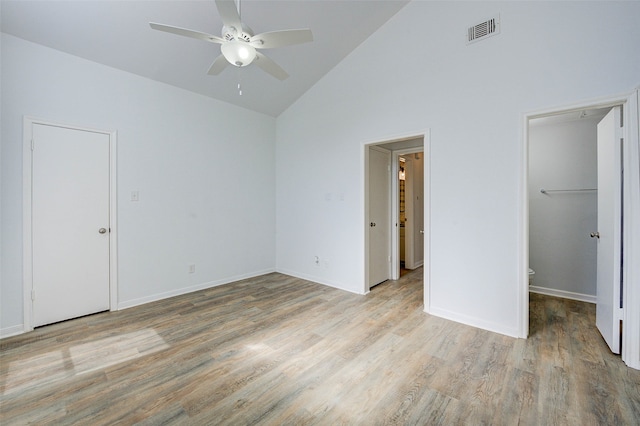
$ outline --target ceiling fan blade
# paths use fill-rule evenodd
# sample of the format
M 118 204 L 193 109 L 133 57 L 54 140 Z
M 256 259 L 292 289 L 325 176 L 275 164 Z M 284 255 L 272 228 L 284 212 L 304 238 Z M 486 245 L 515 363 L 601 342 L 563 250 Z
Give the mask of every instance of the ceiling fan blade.
M 219 55 L 214 61 L 211 66 L 207 73 L 209 75 L 218 75 L 226 68 L 229 63 L 223 55 Z
M 239 35 L 242 33 L 242 23 L 234 0 L 215 0 L 218 11 L 223 23 L 227 27 L 231 27 L 235 28 Z
M 251 45 L 256 48 L 274 48 L 291 45 L 309 42 L 313 41 L 313 35 L 310 29 L 291 29 L 289 30 L 285 30 L 261 33 L 251 37 L 250 42 Z
M 161 24 L 150 22 L 149 24 L 151 28 L 157 30 L 188 37 L 210 42 L 222 44 L 225 40 L 219 37 L 209 34 L 201 32 L 168 25 Z
M 288 73 L 272 60 L 260 52 L 256 52 L 256 60 L 253 62 L 266 72 L 276 78 L 280 80 L 284 80 L 289 77 Z

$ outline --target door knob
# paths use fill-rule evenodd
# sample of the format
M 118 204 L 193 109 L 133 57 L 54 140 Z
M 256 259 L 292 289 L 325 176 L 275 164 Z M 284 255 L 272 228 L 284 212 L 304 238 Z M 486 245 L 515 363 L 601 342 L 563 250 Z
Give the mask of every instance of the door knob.
M 101 234 L 104 234 L 108 231 L 104 228 L 100 228 L 98 232 Z
M 419 234 L 425 234 L 425 231 L 423 230 L 418 231 L 421 233 Z
M 599 239 L 600 237 L 599 232 L 593 232 L 591 233 L 590 234 L 591 238 L 597 238 Z

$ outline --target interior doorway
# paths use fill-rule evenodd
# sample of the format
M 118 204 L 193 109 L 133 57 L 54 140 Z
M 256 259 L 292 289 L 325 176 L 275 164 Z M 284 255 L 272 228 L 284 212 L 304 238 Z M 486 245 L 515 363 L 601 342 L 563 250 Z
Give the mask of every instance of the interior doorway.
M 596 303 L 596 275 L 597 243 L 589 234 L 597 230 L 598 208 L 598 182 L 597 125 L 611 108 L 588 108 L 529 120 L 528 168 L 529 244 L 530 291 L 532 292 L 592 303 Z
M 577 300 L 596 304 L 596 325 L 613 353 L 620 353 L 622 322 L 621 239 L 622 148 L 620 135 L 622 126 L 620 118 L 621 106 L 590 108 L 529 120 L 529 250 L 530 292 Z M 603 131 L 602 125 L 606 122 L 608 131 Z
M 624 326 L 622 332 L 622 359 L 629 367 L 640 368 L 640 340 L 638 332 L 640 328 L 640 313 L 637 308 L 640 297 L 640 276 L 636 264 L 623 259 L 633 259 L 637 254 L 638 235 L 633 230 L 638 230 L 637 213 L 640 209 L 640 188 L 638 182 L 640 163 L 638 125 L 640 118 L 638 111 L 638 92 L 634 91 L 628 95 L 587 103 L 575 105 L 561 109 L 552 109 L 524 115 L 524 146 L 522 158 L 522 179 L 521 183 L 522 207 L 520 266 L 520 306 L 521 318 L 520 329 L 521 337 L 527 337 L 529 328 L 529 267 L 536 269 L 536 265 L 530 265 L 530 245 L 532 238 L 530 227 L 532 223 L 531 210 L 532 206 L 531 195 L 539 193 L 544 196 L 555 194 L 557 201 L 561 194 L 578 193 L 585 195 L 598 187 L 534 188 L 530 187 L 530 166 L 531 122 L 536 119 L 554 117 L 566 114 L 588 115 L 600 109 L 609 112 L 613 107 L 621 106 L 620 123 L 621 131 L 617 150 L 620 154 L 620 168 L 625 170 L 618 178 L 619 184 L 615 190 L 621 199 L 621 208 L 620 219 L 622 227 L 620 249 L 624 256 L 621 260 L 622 292 L 624 296 L 624 312 L 620 314 L 623 319 Z M 597 237 L 597 229 L 586 235 L 586 238 Z M 549 189 L 559 190 L 570 189 L 571 191 L 549 191 Z M 537 270 L 532 281 L 537 282 Z M 585 191 L 572 191 L 577 188 Z M 553 161 L 554 157 L 547 160 Z
M 411 209 L 410 225 L 412 230 L 408 231 L 407 224 L 409 218 L 405 216 L 405 239 L 409 231 L 410 241 L 405 241 L 405 258 L 410 250 L 410 266 L 415 269 L 427 264 L 428 242 L 428 177 L 428 162 L 425 158 L 425 134 L 368 144 L 364 146 L 365 154 L 365 284 L 364 293 L 368 292 L 372 286 L 371 276 L 379 269 L 379 265 L 373 265 L 374 260 L 371 253 L 373 241 L 381 241 L 371 235 L 372 230 L 379 230 L 371 211 L 371 201 L 381 189 L 372 186 L 371 175 L 372 171 L 371 152 L 383 150 L 389 153 L 392 159 L 387 170 L 387 181 L 391 190 L 388 198 L 389 224 L 384 249 L 388 254 L 385 264 L 385 269 L 387 273 L 386 279 L 396 280 L 400 278 L 401 253 L 400 182 L 400 157 L 405 156 L 405 161 L 409 155 L 414 167 L 411 173 L 411 186 L 406 185 L 406 179 L 404 189 L 410 191 L 413 195 L 410 200 L 405 200 L 405 215 Z M 424 277 L 428 277 L 428 268 L 425 268 Z M 405 168 L 405 180 L 409 175 Z M 425 288 L 429 282 L 425 278 Z M 376 223 L 374 228 L 371 223 Z

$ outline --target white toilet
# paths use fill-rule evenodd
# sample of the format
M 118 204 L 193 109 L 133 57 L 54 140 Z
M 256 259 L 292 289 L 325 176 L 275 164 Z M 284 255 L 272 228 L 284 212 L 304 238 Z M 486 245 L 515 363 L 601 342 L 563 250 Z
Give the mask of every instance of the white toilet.
M 531 286 L 533 281 L 533 276 L 535 275 L 535 271 L 533 269 L 529 268 L 528 272 L 529 276 L 529 286 Z

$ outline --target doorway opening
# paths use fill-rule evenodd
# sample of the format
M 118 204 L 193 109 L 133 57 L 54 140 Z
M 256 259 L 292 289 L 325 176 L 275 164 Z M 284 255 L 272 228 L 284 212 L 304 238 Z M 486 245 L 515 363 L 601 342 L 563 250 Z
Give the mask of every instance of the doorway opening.
M 637 354 L 640 350 L 640 340 L 637 333 L 640 322 L 629 320 L 638 317 L 637 303 L 640 292 L 637 270 L 633 263 L 622 260 L 622 254 L 628 259 L 634 257 L 632 241 L 639 241 L 632 231 L 638 226 L 634 217 L 639 209 L 637 177 L 639 173 L 638 155 L 638 95 L 635 91 L 629 95 L 523 115 L 524 143 L 522 152 L 521 199 L 520 291 L 521 337 L 527 337 L 529 330 L 529 291 L 596 303 L 598 313 L 602 294 L 595 282 L 600 280 L 594 268 L 594 251 L 588 244 L 599 244 L 597 219 L 599 208 L 597 201 L 600 191 L 596 167 L 599 149 L 593 141 L 598 139 L 593 125 L 584 124 L 590 119 L 596 122 L 605 114 L 618 110 L 619 134 L 611 138 L 615 143 L 612 150 L 618 157 L 619 172 L 610 172 L 618 182 L 611 191 L 620 199 L 620 211 L 612 216 L 622 230 L 610 233 L 618 236 L 619 261 L 614 261 L 621 280 L 610 279 L 612 287 L 618 286 L 625 299 L 613 297 L 612 306 L 624 302 L 624 309 L 613 313 L 612 323 L 615 328 L 617 314 L 624 323 L 622 331 L 622 359 L 629 366 L 640 369 Z M 574 123 L 582 120 L 583 127 L 591 127 L 589 138 L 592 142 L 580 141 L 576 130 L 558 138 L 558 128 L 555 142 L 547 140 L 549 147 L 538 139 L 543 133 L 548 137 L 552 127 L 565 127 L 565 131 L 573 125 L 562 123 L 572 116 Z M 562 225 L 536 216 L 546 214 L 554 217 L 553 211 L 574 208 L 582 203 L 582 216 L 573 215 L 573 223 Z M 550 238 L 560 239 L 556 245 L 567 244 L 571 247 L 561 247 L 561 254 L 543 253 L 545 244 L 551 247 L 555 244 Z M 567 227 L 579 229 L 580 241 L 567 241 Z M 545 228 L 555 228 L 555 237 L 544 237 Z M 575 149 L 581 142 L 593 144 L 586 150 Z M 548 270 L 554 256 L 558 257 L 553 272 Z M 569 287 L 579 282 L 586 288 Z M 577 251 L 583 259 L 571 258 Z M 555 182 L 544 182 L 538 179 L 555 179 Z M 582 269 L 574 267 L 579 264 L 587 265 Z M 619 336 L 619 326 L 613 334 Z M 587 253 L 578 247 L 587 247 Z M 557 152 L 564 147 L 565 152 Z M 570 161 L 579 164 L 566 164 Z M 531 269 L 536 273 L 530 276 Z M 583 166 L 590 162 L 592 166 Z
M 596 241 L 588 236 L 597 229 L 598 178 L 597 173 L 597 125 L 611 108 L 587 109 L 531 119 L 528 124 L 529 143 L 528 148 L 529 256 L 529 291 L 532 292 L 592 303 L 596 303 Z
M 401 259 L 404 255 L 405 268 L 417 269 L 424 265 L 424 294 L 428 294 L 428 271 L 429 235 L 428 229 L 429 207 L 429 183 L 428 132 L 421 134 L 364 144 L 365 174 L 365 187 L 364 196 L 365 216 L 364 220 L 365 228 L 365 279 L 363 293 L 368 293 L 372 287 L 387 280 L 398 280 L 401 275 Z M 376 182 L 376 175 L 383 173 L 384 187 Z M 381 228 L 379 217 L 385 217 L 386 224 Z M 375 159 L 382 156 L 386 158 L 385 162 Z M 400 158 L 404 158 L 404 167 L 401 166 Z M 400 172 L 404 173 L 402 181 Z M 384 203 L 378 204 L 381 198 Z

